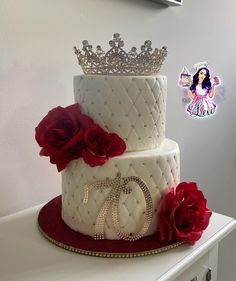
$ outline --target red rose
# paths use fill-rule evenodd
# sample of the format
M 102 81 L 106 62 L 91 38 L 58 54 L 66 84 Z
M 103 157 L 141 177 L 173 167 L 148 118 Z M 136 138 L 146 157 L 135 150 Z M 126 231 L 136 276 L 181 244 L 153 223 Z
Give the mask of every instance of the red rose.
M 198 190 L 197 184 L 192 182 L 188 183 L 186 182 L 182 182 L 177 186 L 175 191 L 173 187 L 168 194 L 164 197 L 159 213 L 159 232 L 157 233 L 158 237 L 161 241 L 181 241 L 193 244 L 201 238 L 203 232 L 208 225 L 212 213 L 207 207 L 207 202 L 202 192 L 203 191 Z
M 71 160 L 76 159 L 82 156 L 82 151 L 84 147 L 83 136 L 86 129 L 93 124 L 93 120 L 88 116 L 81 113 L 80 109 L 79 104 L 74 104 L 67 107 L 58 107 L 53 109 L 44 117 L 35 130 L 35 137 L 38 143 L 42 148 L 39 154 L 45 156 L 50 156 L 50 162 L 57 165 L 58 171 L 62 171 Z
M 92 167 L 99 165 L 103 165 L 109 158 L 120 155 L 125 151 L 126 147 L 125 143 L 117 134 L 113 133 L 109 133 L 105 131 L 98 125 L 94 125 L 89 128 L 86 132 L 84 136 L 84 140 L 86 147 L 82 153 L 83 160 Z

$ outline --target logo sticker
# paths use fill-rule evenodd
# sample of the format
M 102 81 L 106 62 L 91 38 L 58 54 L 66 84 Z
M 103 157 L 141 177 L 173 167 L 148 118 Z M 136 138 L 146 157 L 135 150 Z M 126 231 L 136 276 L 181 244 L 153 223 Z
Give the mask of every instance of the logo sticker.
M 218 89 L 221 84 L 221 80 L 219 76 L 215 76 L 211 77 L 211 72 L 206 62 L 198 62 L 193 67 L 193 73 L 192 75 L 185 65 L 179 75 L 178 85 L 182 88 L 183 92 L 183 96 L 182 100 L 186 107 L 186 111 L 191 117 L 198 118 L 202 118 L 211 116 L 215 114 L 218 106 L 216 100 L 216 88 Z M 221 87 L 221 89 L 218 96 L 221 96 L 221 100 L 224 96 L 224 92 Z

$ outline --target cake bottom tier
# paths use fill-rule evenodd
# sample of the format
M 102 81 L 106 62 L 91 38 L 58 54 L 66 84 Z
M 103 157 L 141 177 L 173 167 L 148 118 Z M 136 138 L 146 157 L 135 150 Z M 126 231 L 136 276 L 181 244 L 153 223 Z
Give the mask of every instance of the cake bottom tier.
M 158 212 L 162 195 L 166 193 L 170 188 L 175 186 L 179 183 L 180 177 L 179 149 L 177 143 L 169 139 L 165 139 L 157 149 L 135 152 L 131 152 L 125 153 L 121 156 L 112 158 L 102 166 L 90 167 L 80 159 L 72 161 L 62 173 L 62 218 L 67 225 L 74 230 L 86 235 L 92 236 L 96 239 L 115 239 L 136 240 L 144 236 L 150 235 L 156 232 L 158 227 Z

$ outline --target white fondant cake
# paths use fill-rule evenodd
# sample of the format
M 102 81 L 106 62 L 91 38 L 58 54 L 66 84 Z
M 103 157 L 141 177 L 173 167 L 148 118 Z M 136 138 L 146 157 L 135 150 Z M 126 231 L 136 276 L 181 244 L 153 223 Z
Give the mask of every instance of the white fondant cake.
M 81 75 L 74 77 L 74 87 L 75 101 L 81 105 L 83 113 L 87 114 L 92 117 L 95 122 L 108 131 L 117 133 L 126 143 L 126 151 L 131 151 L 146 150 L 156 148 L 162 142 L 165 137 L 165 119 L 167 84 L 167 80 L 165 76 L 114 76 L 92 75 Z
M 176 142 L 165 138 L 166 83 L 166 76 L 153 76 L 149 77 L 141 76 L 115 76 L 83 75 L 74 77 L 74 89 L 76 102 L 80 103 L 83 113 L 90 115 L 94 121 L 108 131 L 117 133 L 126 143 L 127 149 L 123 155 L 112 158 L 102 166 L 90 167 L 81 159 L 72 161 L 62 173 L 62 218 L 69 227 L 84 234 L 97 238 L 134 240 L 157 232 L 158 222 L 157 215 L 161 196 L 168 191 L 170 187 L 175 186 L 180 182 L 179 148 Z
M 124 43 L 119 34 L 115 33 L 109 43 L 111 48 L 105 53 L 99 44 L 94 51 L 88 40 L 83 40 L 83 50 L 73 47 L 79 63 L 85 75 L 74 76 L 74 89 L 75 103 L 66 107 L 59 106 L 50 110 L 35 129 L 35 138 L 41 148 L 40 155 L 49 157 L 51 163 L 56 165 L 58 172 L 62 171 L 62 195 L 53 199 L 40 211 L 38 220 L 40 228 L 50 240 L 71 250 L 91 255 L 121 257 L 145 255 L 169 249 L 186 242 L 192 245 L 199 239 L 207 226 L 212 213 L 207 207 L 205 198 L 195 182 L 180 182 L 180 169 L 179 148 L 177 143 L 165 137 L 167 82 L 167 78 L 157 74 L 167 54 L 167 47 L 153 49 L 151 41 L 147 39 L 138 52 L 136 47 L 132 47 L 128 53 L 123 49 Z M 106 239 L 103 243 L 92 240 Z M 118 240 L 127 240 L 131 243 L 124 243 Z
M 68 166 L 62 173 L 62 186 L 63 202 L 62 217 L 66 224 L 75 230 L 87 235 L 94 236 L 97 217 L 101 209 L 108 200 L 111 187 L 104 188 L 95 187 L 89 190 L 87 204 L 84 200 L 86 193 L 85 186 L 95 182 L 104 180 L 108 177 L 113 180 L 119 172 L 123 178 L 131 176 L 136 176 L 142 178 L 149 190 L 152 200 L 153 215 L 150 227 L 145 235 L 153 234 L 157 229 L 157 220 L 158 204 L 163 193 L 171 187 L 176 186 L 179 182 L 179 151 L 178 146 L 173 140 L 165 139 L 158 148 L 151 150 L 135 152 L 127 152 L 120 156 L 112 158 L 102 166 L 90 167 L 81 159 L 71 162 Z M 142 227 L 145 221 L 146 203 L 143 192 L 135 182 L 129 182 L 128 185 L 132 191 L 129 195 L 120 191 L 118 210 L 119 224 L 123 232 L 128 233 L 137 233 Z M 117 239 L 119 238 L 113 227 L 112 214 L 109 210 L 105 220 L 105 239 Z

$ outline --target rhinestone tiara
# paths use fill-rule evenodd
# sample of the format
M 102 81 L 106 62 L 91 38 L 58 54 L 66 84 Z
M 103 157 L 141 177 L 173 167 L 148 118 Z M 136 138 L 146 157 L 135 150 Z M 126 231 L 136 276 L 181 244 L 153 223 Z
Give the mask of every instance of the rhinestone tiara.
M 164 60 L 167 55 L 167 47 L 162 47 L 161 49 L 155 48 L 153 52 L 152 46 L 152 42 L 147 39 L 141 47 L 141 51 L 138 53 L 136 47 L 132 47 L 128 53 L 123 49 L 124 43 L 119 34 L 115 33 L 112 40 L 109 41 L 110 49 L 105 53 L 99 44 L 96 48 L 96 51 L 93 51 L 93 47 L 85 39 L 82 43 L 83 45 L 82 52 L 74 46 L 74 51 L 77 57 L 79 65 L 82 67 L 84 74 L 107 75 L 135 75 L 139 76 L 143 75 L 147 76 L 150 75 L 154 75 L 158 73 L 162 65 Z

